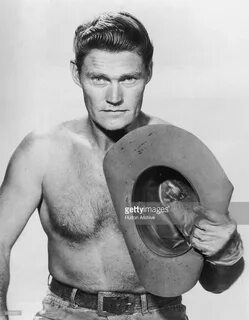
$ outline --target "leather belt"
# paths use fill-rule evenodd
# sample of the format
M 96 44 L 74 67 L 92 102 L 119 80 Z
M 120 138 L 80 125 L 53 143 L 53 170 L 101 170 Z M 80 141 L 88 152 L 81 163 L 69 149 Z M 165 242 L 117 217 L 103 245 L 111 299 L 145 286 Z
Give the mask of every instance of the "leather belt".
M 152 294 L 146 293 L 142 294 L 122 292 L 105 292 L 91 293 L 83 291 L 79 289 L 74 288 L 59 281 L 53 278 L 49 286 L 50 291 L 60 297 L 64 300 L 69 301 L 75 306 L 96 310 L 100 316 L 106 316 L 114 314 L 118 315 L 123 314 L 132 314 L 136 311 L 140 311 L 145 314 L 148 310 L 163 307 L 163 306 L 174 307 L 181 303 L 181 297 L 168 298 L 156 296 Z

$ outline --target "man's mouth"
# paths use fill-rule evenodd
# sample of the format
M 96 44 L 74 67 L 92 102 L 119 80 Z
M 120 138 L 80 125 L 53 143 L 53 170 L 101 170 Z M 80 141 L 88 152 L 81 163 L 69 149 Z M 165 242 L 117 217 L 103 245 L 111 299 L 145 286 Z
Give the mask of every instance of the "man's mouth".
M 108 109 L 106 110 L 101 110 L 104 112 L 111 112 L 116 113 L 129 111 L 125 109 L 126 110 L 116 110 Z

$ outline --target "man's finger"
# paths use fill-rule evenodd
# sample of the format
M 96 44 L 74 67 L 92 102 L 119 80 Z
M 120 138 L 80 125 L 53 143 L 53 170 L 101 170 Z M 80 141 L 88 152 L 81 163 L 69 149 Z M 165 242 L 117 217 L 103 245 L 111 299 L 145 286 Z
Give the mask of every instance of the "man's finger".
M 198 239 L 193 237 L 192 239 L 191 237 L 191 245 L 196 249 L 202 253 L 202 254 L 206 256 L 210 256 L 214 254 L 215 252 L 215 250 L 212 242 L 208 243 L 208 244 Z
M 200 219 L 204 220 L 204 219 L 209 221 L 209 223 L 212 222 L 216 223 L 218 219 L 219 220 L 220 218 L 218 213 L 217 215 L 217 213 L 207 209 L 203 206 L 199 204 L 193 207 L 193 212 L 198 215 L 199 219 L 200 221 Z
M 191 237 L 197 238 L 198 240 L 202 241 L 206 241 L 207 237 L 205 232 L 202 230 L 195 228 L 194 227 L 193 233 L 192 231 Z
M 228 218 L 226 215 L 220 214 L 218 212 L 211 210 L 205 208 L 204 206 L 200 205 L 195 205 L 193 209 L 193 211 L 204 219 L 208 220 L 209 224 L 212 223 L 215 225 L 220 223 L 224 223 Z

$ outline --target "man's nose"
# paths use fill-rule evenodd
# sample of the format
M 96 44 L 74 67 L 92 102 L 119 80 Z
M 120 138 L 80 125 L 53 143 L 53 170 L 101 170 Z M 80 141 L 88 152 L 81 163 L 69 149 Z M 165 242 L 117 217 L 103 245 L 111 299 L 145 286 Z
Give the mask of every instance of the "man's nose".
M 122 88 L 121 88 L 119 83 L 111 83 L 107 91 L 106 96 L 106 101 L 110 104 L 114 106 L 118 106 L 118 105 L 122 104 L 123 100 L 123 97 Z

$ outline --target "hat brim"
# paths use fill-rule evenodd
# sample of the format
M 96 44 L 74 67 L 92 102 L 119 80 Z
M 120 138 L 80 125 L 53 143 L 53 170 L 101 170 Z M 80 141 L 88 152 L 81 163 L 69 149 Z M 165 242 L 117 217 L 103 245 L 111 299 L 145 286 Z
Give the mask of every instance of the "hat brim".
M 150 125 L 139 128 L 127 134 L 110 148 L 105 157 L 103 165 L 107 183 L 111 196 L 131 258 L 140 281 L 147 291 L 160 296 L 171 297 L 179 295 L 191 289 L 199 279 L 203 264 L 203 256 L 192 248 L 180 255 L 169 257 L 155 253 L 144 242 L 137 226 L 136 220 L 124 220 L 125 207 L 132 207 L 134 202 L 133 196 L 135 186 L 139 177 L 147 170 L 154 167 L 163 167 L 172 169 L 180 173 L 186 179 L 196 192 L 200 202 L 204 207 L 222 214 L 227 214 L 229 204 L 233 188 L 225 173 L 212 153 L 196 136 L 175 126 L 161 124 L 159 125 Z

